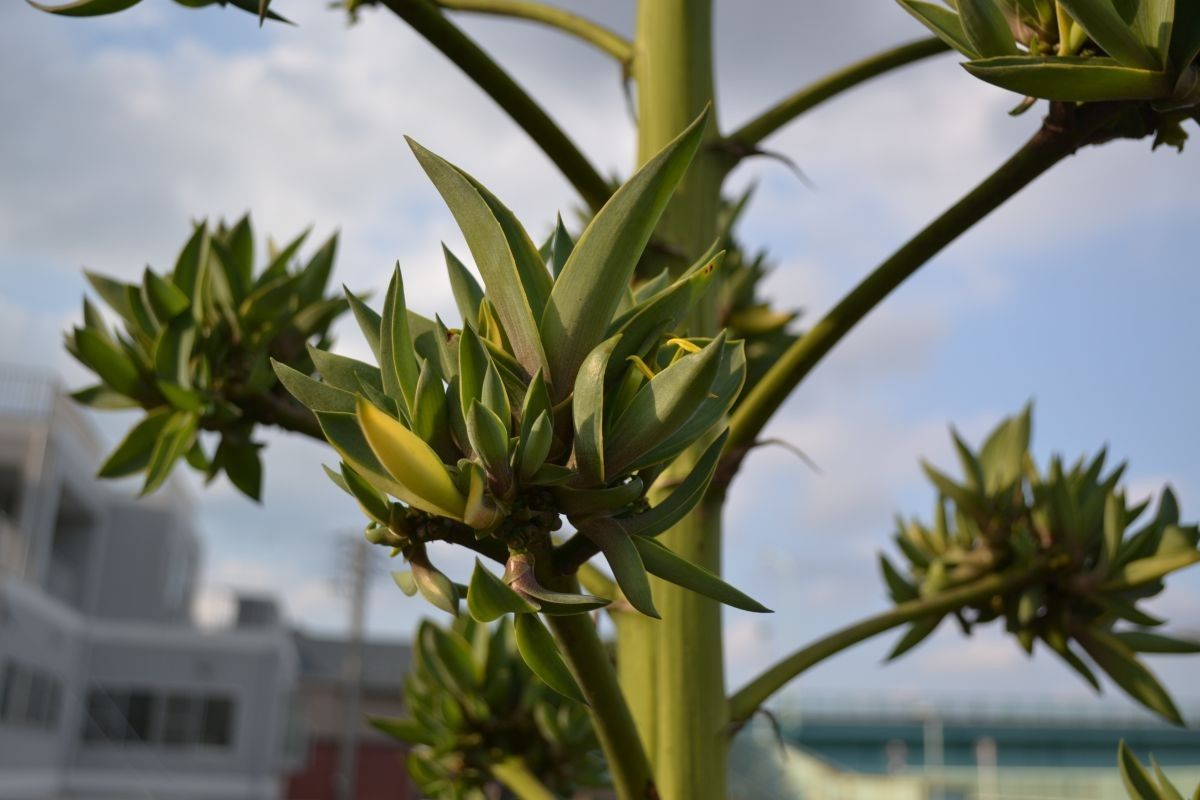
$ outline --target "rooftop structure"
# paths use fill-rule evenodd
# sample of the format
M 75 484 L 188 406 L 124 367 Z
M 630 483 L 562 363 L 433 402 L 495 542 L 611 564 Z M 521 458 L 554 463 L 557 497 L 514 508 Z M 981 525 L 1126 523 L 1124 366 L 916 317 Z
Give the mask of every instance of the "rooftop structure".
M 292 638 L 268 603 L 248 610 L 241 626 L 214 633 L 193 626 L 190 615 L 202 555 L 189 499 L 179 485 L 169 485 L 149 499 L 135 500 L 95 481 L 101 445 L 87 419 L 62 396 L 55 382 L 37 373 L 7 368 L 0 371 L 0 796 L 6 800 L 166 798 L 170 800 L 251 800 L 280 797 L 283 773 L 297 762 L 302 750 L 292 713 L 297 677 L 297 657 Z

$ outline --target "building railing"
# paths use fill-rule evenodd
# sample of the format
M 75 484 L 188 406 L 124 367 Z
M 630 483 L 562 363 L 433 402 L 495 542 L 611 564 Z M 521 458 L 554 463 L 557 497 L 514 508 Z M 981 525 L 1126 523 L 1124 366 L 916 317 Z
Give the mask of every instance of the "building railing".
M 936 719 L 948 724 L 970 724 L 984 722 L 995 725 L 1063 725 L 1075 727 L 1095 727 L 1119 724 L 1124 727 L 1163 727 L 1167 724 L 1137 707 L 1099 699 L 1093 700 L 999 694 L 995 696 L 904 698 L 882 696 L 829 694 L 785 701 L 776 708 L 776 714 L 784 726 L 809 723 L 846 723 L 915 722 Z M 1200 698 L 1176 698 L 1186 718 L 1200 718 Z

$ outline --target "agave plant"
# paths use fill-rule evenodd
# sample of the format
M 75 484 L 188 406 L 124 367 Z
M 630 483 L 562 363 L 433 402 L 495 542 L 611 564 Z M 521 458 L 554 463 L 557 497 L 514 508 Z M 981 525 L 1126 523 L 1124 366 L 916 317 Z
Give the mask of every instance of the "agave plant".
M 555 564 L 554 534 L 567 521 L 580 532 L 568 552 L 603 553 L 627 602 L 644 614 L 656 616 L 647 573 L 749 610 L 767 610 L 714 575 L 672 553 L 654 539 L 696 505 L 713 476 L 725 437 L 717 433 L 745 378 L 744 347 L 721 333 L 711 338 L 681 337 L 676 331 L 721 266 L 723 253 L 711 251 L 682 273 L 630 290 L 630 279 L 666 201 L 698 146 L 703 117 L 620 188 L 574 243 L 561 225 L 540 251 L 510 211 L 475 179 L 417 144 L 411 149 L 459 223 L 483 280 L 482 287 L 459 259 L 446 250 L 447 270 L 464 327 L 456 330 L 407 310 L 401 270 L 395 269 L 381 314 L 347 295 L 378 367 L 311 348 L 320 382 L 282 363 L 275 364 L 280 380 L 315 416 L 343 463 L 330 477 L 355 498 L 369 519 L 368 539 L 395 548 L 412 567 L 402 587 L 457 615 L 461 590 L 429 561 L 426 543 L 443 539 L 467 544 L 506 563 L 502 579 L 478 563 L 465 594 L 471 615 L 483 623 L 514 612 L 518 645 L 537 674 L 572 697 L 579 693 L 535 614 L 580 614 L 606 605 L 607 599 L 562 589 L 575 564 Z M 680 479 L 668 468 L 688 449 L 701 451 L 692 469 Z M 658 484 L 664 496 L 652 507 L 646 496 Z
M 1150 774 L 1124 742 L 1119 744 L 1119 767 L 1121 776 L 1130 800 L 1185 800 L 1183 796 L 1167 777 L 1155 759 L 1151 756 L 1153 775 Z M 1191 796 L 1192 800 L 1200 800 L 1200 786 Z
M 1200 11 L 1194 3 L 1163 0 L 959 0 L 947 3 L 950 8 L 924 0 L 898 0 L 903 7 L 946 43 L 969 59 L 964 65 L 971 74 L 997 86 L 1035 98 L 1080 102 L 1133 100 L 1154 102 L 1160 109 L 1194 108 L 1200 101 L 1200 75 L 1194 62 L 1200 50 Z
M 86 276 L 97 295 L 123 323 L 122 330 L 112 330 L 98 308 L 85 298 L 82 324 L 66 336 L 66 349 L 101 381 L 74 393 L 74 399 L 94 408 L 144 408 L 147 413 L 99 468 L 100 477 L 113 478 L 144 473 L 143 494 L 160 487 L 181 457 L 211 479 L 222 472 L 245 494 L 258 500 L 261 489 L 261 466 L 253 432 L 258 423 L 303 429 L 316 424 L 311 415 L 288 398 L 272 372 L 269 358 L 311 371 L 306 342 L 328 347 L 330 324 L 348 308 L 344 299 L 324 295 L 333 264 L 338 240 L 330 237 L 304 265 L 295 260 L 308 234 L 304 232 L 280 249 L 271 248 L 267 265 L 255 275 L 255 241 L 249 216 L 243 216 L 234 226 L 197 224 L 170 272 L 161 275 L 147 267 L 140 285 L 125 283 L 90 271 Z M 199 437 L 201 431 L 215 432 L 219 438 L 214 452 L 206 454 Z
M 517 653 L 514 628 L 507 618 L 491 626 L 463 617 L 445 629 L 427 621 L 421 624 L 413 643 L 412 669 L 405 678 L 404 693 L 407 717 L 398 719 L 375 718 L 370 721 L 377 729 L 413 747 L 408 757 L 408 772 L 425 796 L 456 799 L 485 798 L 485 787 L 498 780 L 518 792 L 529 774 L 557 797 L 569 797 L 580 789 L 606 787 L 608 779 L 600 750 L 585 707 L 550 690 L 532 675 Z
M 891 655 L 900 656 L 932 633 L 947 614 L 953 613 L 967 633 L 976 625 L 1000 619 L 1029 653 L 1040 640 L 1099 691 L 1100 683 L 1082 654 L 1134 699 L 1176 724 L 1184 723 L 1170 696 L 1136 655 L 1140 653 L 1198 653 L 1200 645 L 1153 632 L 1163 622 L 1137 606 L 1162 591 L 1165 576 L 1200 561 L 1200 527 L 1180 524 L 1178 504 L 1170 489 L 1163 490 L 1155 516 L 1136 529 L 1132 528 L 1150 501 L 1130 506 L 1120 485 L 1124 464 L 1105 473 L 1105 451 L 1066 467 L 1056 455 L 1045 473 L 1038 470 L 1029 451 L 1031 413 L 1029 408 L 1000 424 L 976 453 L 953 434 L 965 478 L 958 482 L 927 464 L 924 470 L 939 492 L 932 524 L 901 520 L 895 542 L 910 565 L 906 576 L 881 555 L 881 564 L 891 598 L 897 603 L 952 594 L 1002 577 L 1000 587 L 961 607 L 915 620 Z

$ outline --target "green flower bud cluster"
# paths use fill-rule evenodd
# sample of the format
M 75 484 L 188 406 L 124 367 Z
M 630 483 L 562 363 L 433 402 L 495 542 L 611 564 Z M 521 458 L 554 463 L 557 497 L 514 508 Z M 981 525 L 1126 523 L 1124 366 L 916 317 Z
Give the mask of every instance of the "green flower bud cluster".
M 567 699 L 535 680 L 517 652 L 517 637 L 512 622 L 506 619 L 490 626 L 462 617 L 446 629 L 424 621 L 414 639 L 412 669 L 404 683 L 406 718 L 370 720 L 382 732 L 412 747 L 407 760 L 408 772 L 424 796 L 460 800 L 487 798 L 486 790 L 517 763 L 556 797 L 569 797 L 579 790 L 607 787 L 609 781 L 601 752 L 584 705 Z
M 926 464 L 925 471 L 939 492 L 933 524 L 901 520 L 895 542 L 908 563 L 907 576 L 881 556 L 882 569 L 892 600 L 899 604 L 945 596 L 995 576 L 1010 576 L 1007 588 L 944 613 L 931 614 L 915 621 L 893 651 L 895 658 L 930 635 L 946 615 L 953 614 L 967 634 L 977 625 L 1000 619 L 1028 653 L 1040 641 L 1099 690 L 1095 669 L 1101 670 L 1134 699 L 1173 722 L 1183 724 L 1173 701 L 1136 654 L 1140 653 L 1200 653 L 1200 645 L 1153 632 L 1162 622 L 1137 605 L 1163 591 L 1165 576 L 1200 561 L 1200 527 L 1180 524 L 1178 504 L 1169 488 L 1163 491 L 1153 519 L 1134 527 L 1150 501 L 1131 506 L 1119 484 L 1125 465 L 1105 473 L 1105 451 L 1067 467 L 1056 455 L 1045 473 L 1038 469 L 1029 450 L 1030 408 L 1002 423 L 975 453 L 955 434 L 953 438 L 965 477 L 959 482 Z
M 261 489 L 260 446 L 251 439 L 256 424 L 289 424 L 285 416 L 299 417 L 301 425 L 313 419 L 284 392 L 271 369 L 271 358 L 309 372 L 314 367 L 305 345 L 311 341 L 327 348 L 331 323 L 348 308 L 345 299 L 324 296 L 338 244 L 333 236 L 305 263 L 296 260 L 307 231 L 280 249 L 271 248 L 267 265 L 256 273 L 254 235 L 248 215 L 232 226 L 197 224 L 171 271 L 162 275 L 146 268 L 141 284 L 130 284 L 90 272 L 86 276 L 97 295 L 121 321 L 121 329 L 113 330 L 99 310 L 85 297 L 82 324 L 65 337 L 68 351 L 99 378 L 99 383 L 73 393 L 74 400 L 97 409 L 143 408 L 148 412 L 100 467 L 99 476 L 109 478 L 145 473 L 143 494 L 161 486 L 181 458 L 211 479 L 222 472 L 245 494 L 258 500 Z M 198 437 L 201 430 L 219 433 L 219 444 L 211 454 L 205 452 Z
M 995 85 L 1030 97 L 1064 102 L 1137 101 L 1152 103 L 1155 111 L 1165 114 L 1160 140 L 1181 146 L 1179 119 L 1194 115 L 1200 102 L 1200 71 L 1195 64 L 1200 48 L 1200 10 L 1192 0 L 958 0 L 943 5 L 925 0 L 897 0 L 901 5 L 943 41 L 970 59 L 963 65 L 972 75 Z
M 745 349 L 722 332 L 711 339 L 681 336 L 684 320 L 721 268 L 723 253 L 711 251 L 675 277 L 631 289 L 633 273 L 660 216 L 700 142 L 703 116 L 633 176 L 573 241 L 560 223 L 549 241 L 538 249 L 511 211 L 471 176 L 413 142 L 415 155 L 459 223 L 483 283 L 447 249 L 445 262 L 463 327 L 456 329 L 408 310 L 402 276 L 397 265 L 379 313 L 350 293 L 347 297 L 378 366 L 315 349 L 310 352 L 321 381 L 280 362 L 276 374 L 296 399 L 313 411 L 342 464 L 329 475 L 356 500 L 370 521 L 367 538 L 394 548 L 412 566 L 401 585 L 455 615 L 464 592 L 473 618 L 486 623 L 511 612 L 518 615 L 518 631 L 542 627 L 535 614 L 583 614 L 608 600 L 574 593 L 564 580 L 575 568 L 556 569 L 552 534 L 568 522 L 606 559 L 625 598 L 642 613 L 656 615 L 647 574 L 653 574 L 742 608 L 764 611 L 764 607 L 653 540 L 697 505 L 715 472 L 725 437 L 720 429 L 745 380 Z M 503 579 L 480 566 L 464 588 L 431 565 L 426 544 L 438 540 L 457 542 L 507 563 Z M 560 660 L 550 637 L 545 659 L 528 661 L 551 686 Z M 693 468 L 682 477 L 668 468 L 687 450 Z M 647 496 L 657 482 L 662 490 L 652 507 Z M 578 691 L 564 668 L 564 692 Z

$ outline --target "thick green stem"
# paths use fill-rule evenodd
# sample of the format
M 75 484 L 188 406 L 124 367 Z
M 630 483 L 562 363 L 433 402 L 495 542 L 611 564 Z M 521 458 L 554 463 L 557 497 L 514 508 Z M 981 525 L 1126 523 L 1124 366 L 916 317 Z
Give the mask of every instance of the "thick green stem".
M 767 670 L 731 696 L 728 706 L 728 717 L 731 731 L 739 729 L 768 698 L 806 670 L 834 655 L 869 638 L 916 620 L 941 615 L 976 604 L 1030 582 L 1038 573 L 1036 569 L 1017 572 L 996 574 L 967 585 L 926 598 L 921 598 L 900 604 L 889 610 L 828 635 L 798 650 Z
M 529 769 L 522 759 L 515 757 L 510 757 L 490 766 L 490 770 L 493 776 L 506 787 L 520 800 L 555 800 L 555 796 Z
M 743 398 L 732 419 L 728 450 L 736 460 L 753 443 L 765 424 L 791 392 L 838 342 L 868 313 L 904 281 L 941 250 L 1053 166 L 1082 146 L 1095 131 L 1092 125 L 1062 125 L 1059 120 L 1048 120 L 1039 131 L 1011 158 L 974 189 L 900 248 L 840 301 L 818 322 L 798 339 Z M 1100 126 L 1107 118 L 1102 116 L 1095 124 Z
M 607 759 L 615 790 L 620 800 L 657 800 L 658 795 L 650 763 L 614 670 L 610 655 L 598 634 L 594 623 L 588 615 L 550 616 L 546 618 L 588 702 L 592 721 Z
M 717 603 L 697 593 L 657 580 L 654 585 L 656 605 L 663 618 L 651 629 L 659 644 L 656 655 L 656 698 L 658 709 L 655 767 L 663 797 L 669 800 L 725 799 L 726 795 L 725 690 L 721 609 Z M 693 562 L 719 575 L 721 568 L 721 522 L 722 498 L 709 496 L 681 523 L 663 536 L 664 543 Z
M 506 72 L 481 48 L 448 19 L 430 0 L 379 0 L 379 2 L 400 17 L 455 64 L 500 106 L 536 143 L 593 209 L 599 209 L 612 193 L 610 186 L 563 131 L 511 76 Z
M 626 66 L 632 59 L 632 44 L 615 32 L 569 11 L 541 3 L 524 0 L 434 0 L 440 7 L 453 10 L 500 16 L 519 18 L 543 24 L 573 35 L 607 53 Z
M 928 38 L 903 45 L 852 64 L 809 85 L 789 96 L 725 137 L 726 142 L 735 150 L 750 151 L 764 139 L 815 106 L 877 76 L 922 59 L 947 51 L 949 47 L 938 38 Z
M 635 620 L 619 628 L 621 676 L 643 737 L 654 745 L 651 756 L 663 800 L 713 800 L 725 797 L 725 747 L 719 732 L 724 713 L 724 684 L 720 609 L 716 602 L 657 579 L 651 579 L 656 604 L 663 617 L 661 621 Z M 633 73 L 637 83 L 639 164 L 646 162 L 714 101 L 711 0 L 640 0 L 636 22 Z M 666 244 L 672 257 L 666 265 L 679 270 L 710 245 L 716 236 L 723 169 L 720 152 L 710 145 L 716 140 L 717 114 L 714 108 L 706 134 L 708 146 L 702 146 L 657 229 L 655 239 Z M 719 506 L 704 506 L 662 537 L 663 543 L 688 560 L 718 571 L 721 545 Z M 705 298 L 688 323 L 692 335 L 712 334 L 716 326 L 716 307 L 711 298 Z

